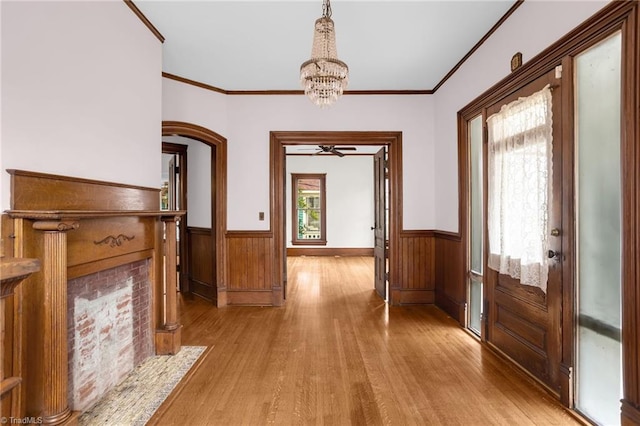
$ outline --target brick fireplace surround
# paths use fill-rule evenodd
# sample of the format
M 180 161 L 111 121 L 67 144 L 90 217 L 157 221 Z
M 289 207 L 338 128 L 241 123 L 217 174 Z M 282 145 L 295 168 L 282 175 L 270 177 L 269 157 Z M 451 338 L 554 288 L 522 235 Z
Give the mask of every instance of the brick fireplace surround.
M 84 411 L 89 408 L 107 392 L 121 381 L 134 367 L 153 354 L 153 343 L 151 331 L 151 301 L 148 260 L 142 260 L 74 279 L 68 281 L 67 308 L 69 355 L 69 405 L 73 411 Z

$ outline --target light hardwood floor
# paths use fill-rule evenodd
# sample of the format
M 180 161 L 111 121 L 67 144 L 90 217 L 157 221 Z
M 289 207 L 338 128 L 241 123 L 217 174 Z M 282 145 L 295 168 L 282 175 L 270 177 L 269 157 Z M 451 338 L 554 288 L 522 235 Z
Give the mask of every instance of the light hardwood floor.
M 199 299 L 182 300 L 183 344 L 211 346 L 204 358 L 192 375 L 182 382 L 148 424 L 169 425 L 255 425 L 268 424 L 383 425 L 565 425 L 578 424 L 562 407 L 529 379 L 482 346 L 439 309 L 433 306 L 389 307 L 373 292 L 373 258 L 291 257 L 289 261 L 289 291 L 285 307 L 229 307 L 218 309 Z

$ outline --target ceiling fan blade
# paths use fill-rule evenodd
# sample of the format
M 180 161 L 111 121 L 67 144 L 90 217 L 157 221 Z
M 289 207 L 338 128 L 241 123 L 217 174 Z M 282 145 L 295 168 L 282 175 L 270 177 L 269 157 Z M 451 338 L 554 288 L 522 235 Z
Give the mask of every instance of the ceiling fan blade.
M 337 149 L 332 149 L 331 152 L 336 155 L 340 157 L 344 157 L 342 156 L 346 155 L 341 152 L 336 150 Z
M 342 146 L 338 147 L 334 147 L 334 149 L 345 151 L 346 150 L 350 151 L 354 151 L 358 149 L 357 148 L 352 146 Z

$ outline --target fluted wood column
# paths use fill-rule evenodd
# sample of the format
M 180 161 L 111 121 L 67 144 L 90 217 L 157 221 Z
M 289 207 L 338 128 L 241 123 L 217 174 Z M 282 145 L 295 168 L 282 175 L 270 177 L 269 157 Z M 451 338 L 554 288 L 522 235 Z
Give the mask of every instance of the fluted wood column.
M 176 237 L 178 216 L 163 216 L 165 241 L 164 245 L 164 262 L 165 268 L 164 275 L 165 279 L 164 288 L 165 292 L 164 297 L 164 324 L 162 329 L 156 331 L 156 354 L 176 354 L 181 349 L 181 326 L 179 322 L 177 299 L 177 262 L 176 253 L 177 244 Z
M 177 254 L 176 230 L 177 226 L 175 217 L 163 218 L 166 233 L 165 252 L 166 291 L 165 318 L 165 330 L 175 330 L 178 326 L 177 299 L 177 279 L 176 275 L 177 269 L 176 252 Z
M 75 222 L 47 221 L 39 221 L 34 223 L 33 228 L 44 233 L 42 266 L 44 303 L 42 307 L 43 355 L 42 363 L 43 367 L 43 407 L 41 415 L 44 424 L 58 425 L 63 423 L 72 415 L 68 402 L 68 349 L 67 326 L 67 239 L 66 232 L 78 228 L 79 224 Z

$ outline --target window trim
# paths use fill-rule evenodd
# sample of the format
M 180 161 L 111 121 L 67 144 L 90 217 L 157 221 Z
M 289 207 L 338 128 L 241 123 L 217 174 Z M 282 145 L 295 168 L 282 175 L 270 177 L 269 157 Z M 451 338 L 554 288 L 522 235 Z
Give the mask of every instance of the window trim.
M 292 245 L 310 245 L 312 246 L 327 245 L 326 232 L 326 174 L 312 173 L 291 173 L 291 211 L 292 237 L 291 241 Z M 298 181 L 302 179 L 320 179 L 320 239 L 298 239 L 297 204 L 298 200 L 297 193 Z

